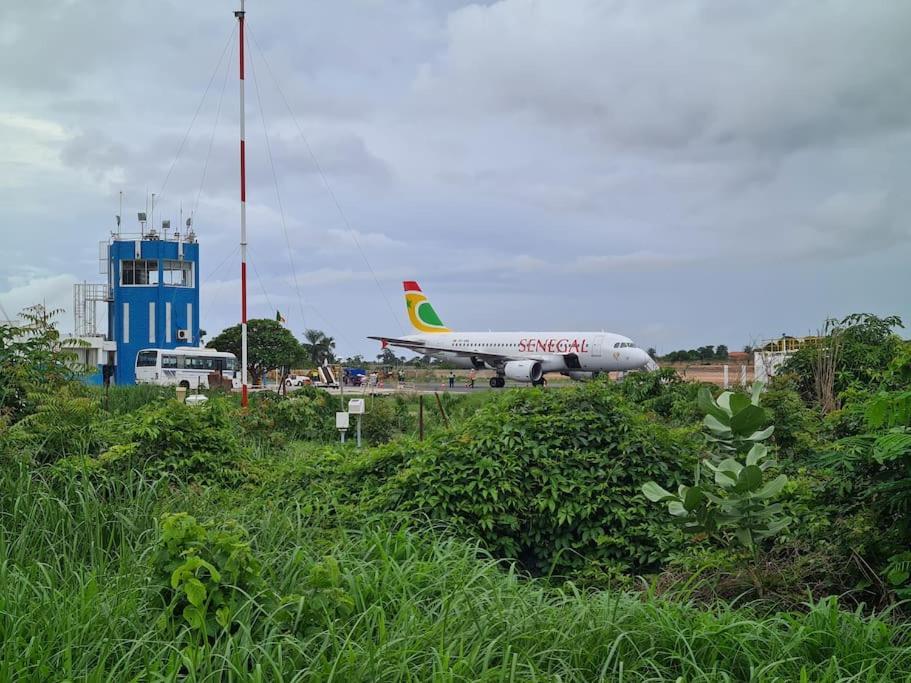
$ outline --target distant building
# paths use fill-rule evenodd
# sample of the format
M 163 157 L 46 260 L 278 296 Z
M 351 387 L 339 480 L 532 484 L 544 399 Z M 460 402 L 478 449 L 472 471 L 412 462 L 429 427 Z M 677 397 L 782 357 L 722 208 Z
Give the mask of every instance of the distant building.
M 796 337 L 784 335 L 780 338 L 766 341 L 753 351 L 754 363 L 754 376 L 757 381 L 767 382 L 771 377 L 775 376 L 790 356 L 806 345 L 818 343 L 819 337 L 814 336 Z

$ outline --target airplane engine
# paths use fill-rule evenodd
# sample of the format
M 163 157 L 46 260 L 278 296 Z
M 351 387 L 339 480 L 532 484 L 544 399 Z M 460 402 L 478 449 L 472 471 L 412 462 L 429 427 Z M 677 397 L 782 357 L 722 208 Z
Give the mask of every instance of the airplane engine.
M 507 378 L 514 381 L 527 382 L 536 382 L 540 380 L 543 375 L 541 362 L 532 360 L 524 360 L 520 361 L 509 361 L 504 366 L 504 373 Z

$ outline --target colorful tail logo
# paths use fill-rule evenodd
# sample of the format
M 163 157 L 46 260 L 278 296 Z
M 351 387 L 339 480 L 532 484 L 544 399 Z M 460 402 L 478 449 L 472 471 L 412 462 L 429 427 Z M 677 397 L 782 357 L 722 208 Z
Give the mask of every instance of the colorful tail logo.
M 443 324 L 443 323 L 427 298 L 422 292 L 417 282 L 413 281 L 404 281 L 404 286 L 407 310 L 412 326 L 421 332 L 430 333 L 443 333 L 452 331 Z

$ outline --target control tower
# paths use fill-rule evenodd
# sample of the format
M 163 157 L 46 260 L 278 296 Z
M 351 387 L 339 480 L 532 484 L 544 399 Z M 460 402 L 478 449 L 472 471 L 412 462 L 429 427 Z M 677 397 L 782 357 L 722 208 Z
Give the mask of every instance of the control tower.
M 76 335 L 89 343 L 81 353 L 87 365 L 98 367 L 99 373 L 88 380 L 100 383 L 107 371 L 117 385 L 135 384 L 135 365 L 137 352 L 149 348 L 171 349 L 180 346 L 194 346 L 200 343 L 199 312 L 199 246 L 189 220 L 184 234 L 175 232 L 168 236 L 169 221 L 163 222 L 160 235 L 155 229 L 145 230 L 145 213 L 139 213 L 141 233 L 130 235 L 117 232 L 99 246 L 100 272 L 107 274 L 107 285 L 77 284 L 75 290 L 75 309 Z M 95 304 L 99 301 L 107 302 L 107 334 L 102 338 L 95 328 Z M 99 354 L 91 353 L 93 346 L 99 346 Z

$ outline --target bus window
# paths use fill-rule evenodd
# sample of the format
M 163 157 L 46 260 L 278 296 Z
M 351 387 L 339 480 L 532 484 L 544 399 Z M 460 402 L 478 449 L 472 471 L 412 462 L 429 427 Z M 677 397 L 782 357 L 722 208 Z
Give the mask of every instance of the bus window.
M 212 370 L 216 369 L 218 359 L 211 357 L 185 356 L 184 361 L 184 367 L 188 369 L 199 370 Z
M 178 367 L 178 359 L 176 355 L 162 354 L 161 367 L 166 368 L 173 369 Z
M 142 351 L 137 355 L 136 367 L 155 367 L 157 364 L 157 360 L 158 352 L 155 350 L 148 350 Z
M 224 366 L 226 371 L 232 371 L 236 370 L 236 359 L 232 357 L 225 357 L 224 360 Z

